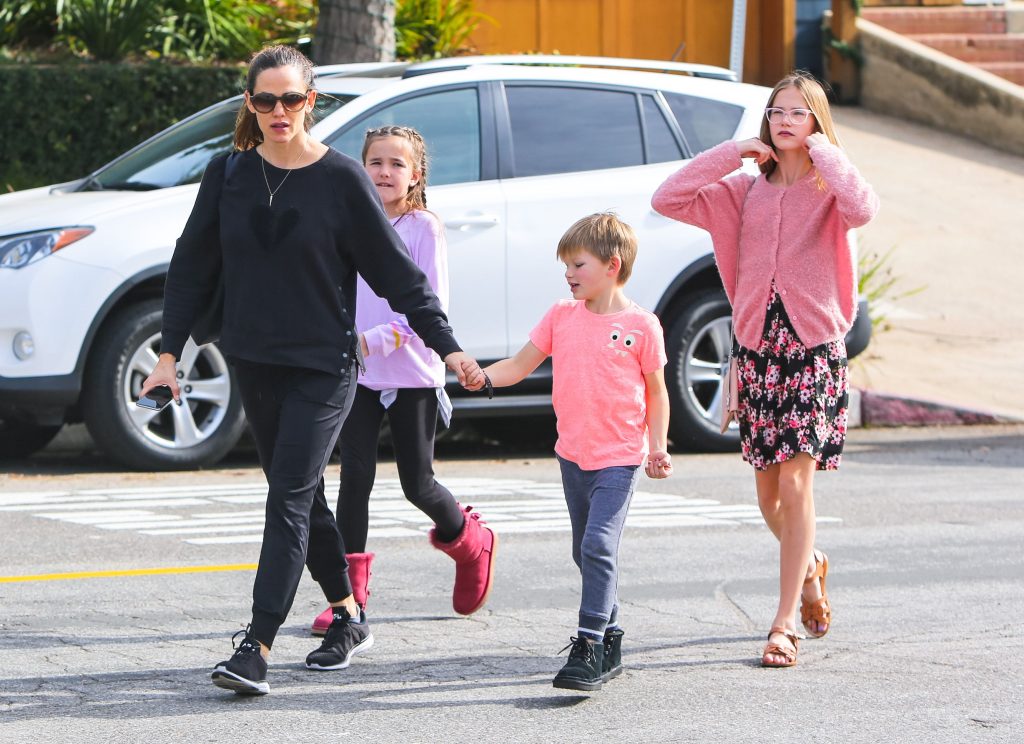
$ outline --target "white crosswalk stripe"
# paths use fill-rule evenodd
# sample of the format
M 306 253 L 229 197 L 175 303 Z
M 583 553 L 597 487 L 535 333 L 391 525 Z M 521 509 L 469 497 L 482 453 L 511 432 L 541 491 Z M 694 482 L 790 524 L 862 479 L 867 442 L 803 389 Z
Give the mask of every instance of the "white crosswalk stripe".
M 30 512 L 33 516 L 110 531 L 132 531 L 144 535 L 177 537 L 193 545 L 259 543 L 262 539 L 264 509 L 250 507 L 265 503 L 266 484 L 253 482 L 245 484 L 43 492 L 0 493 L 0 511 Z M 571 530 L 560 484 L 515 479 L 453 478 L 444 483 L 463 504 L 472 504 L 498 533 L 535 533 Z M 671 494 L 636 491 L 631 505 L 626 527 L 647 528 L 759 525 L 762 521 L 756 504 L 729 505 L 710 499 Z M 370 506 L 369 539 L 423 536 L 432 525 L 428 518 L 405 500 L 398 479 L 380 480 L 375 484 Z M 333 503 L 339 482 L 326 482 L 329 503 Z M 818 516 L 818 522 L 841 522 L 838 518 Z

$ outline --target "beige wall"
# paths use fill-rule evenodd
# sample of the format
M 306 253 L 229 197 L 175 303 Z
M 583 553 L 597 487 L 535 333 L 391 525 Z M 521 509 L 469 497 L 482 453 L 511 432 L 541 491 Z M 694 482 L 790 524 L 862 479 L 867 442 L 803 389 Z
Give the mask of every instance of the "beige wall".
M 1019 155 L 1024 155 L 1024 89 L 994 75 L 957 60 L 861 18 L 856 22 L 865 63 L 861 71 L 860 102 L 866 108 L 893 116 L 902 117 L 954 132 Z

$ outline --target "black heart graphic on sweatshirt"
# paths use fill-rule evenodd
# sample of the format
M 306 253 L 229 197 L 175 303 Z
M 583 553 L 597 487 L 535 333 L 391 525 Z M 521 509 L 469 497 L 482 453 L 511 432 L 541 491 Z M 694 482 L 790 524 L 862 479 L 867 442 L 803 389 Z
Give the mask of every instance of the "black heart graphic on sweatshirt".
M 253 208 L 250 214 L 250 225 L 253 232 L 261 249 L 268 253 L 272 252 L 299 223 L 299 213 L 295 208 L 290 208 L 277 212 L 268 206 L 260 205 Z

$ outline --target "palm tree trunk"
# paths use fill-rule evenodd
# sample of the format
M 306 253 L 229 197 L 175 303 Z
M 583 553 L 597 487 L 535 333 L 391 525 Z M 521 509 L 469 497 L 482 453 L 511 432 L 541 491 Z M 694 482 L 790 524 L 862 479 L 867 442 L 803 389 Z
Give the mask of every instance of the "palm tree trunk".
M 335 64 L 353 62 L 394 61 L 395 49 L 395 0 L 319 0 L 319 17 L 313 41 L 313 53 L 317 64 Z

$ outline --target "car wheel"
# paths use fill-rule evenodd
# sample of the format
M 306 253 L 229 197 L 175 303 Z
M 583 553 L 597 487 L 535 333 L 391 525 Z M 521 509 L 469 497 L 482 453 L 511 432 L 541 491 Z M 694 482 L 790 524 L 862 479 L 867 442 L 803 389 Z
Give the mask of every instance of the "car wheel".
M 90 359 L 83 391 L 82 408 L 86 424 L 95 441 L 113 458 L 132 468 L 162 470 L 192 468 L 216 463 L 232 449 L 242 434 L 245 424 L 239 393 L 232 373 L 224 357 L 214 344 L 197 347 L 190 339 L 179 360 L 178 373 L 182 406 L 172 404 L 157 414 L 134 405 L 143 383 L 154 368 L 159 355 L 162 308 L 160 301 L 147 301 L 122 310 L 107 326 Z
M 722 398 L 722 363 L 728 360 L 732 332 L 731 309 L 724 293 L 719 290 L 696 294 L 669 323 L 666 344 L 667 358 L 666 377 L 671 409 L 670 435 L 674 445 L 688 449 L 720 452 L 737 450 L 739 445 L 738 428 L 734 422 L 725 435 L 719 432 Z
M 61 429 L 61 425 L 51 426 L 43 426 L 15 419 L 0 419 L 0 460 L 12 460 L 24 457 L 44 448 L 50 443 Z

